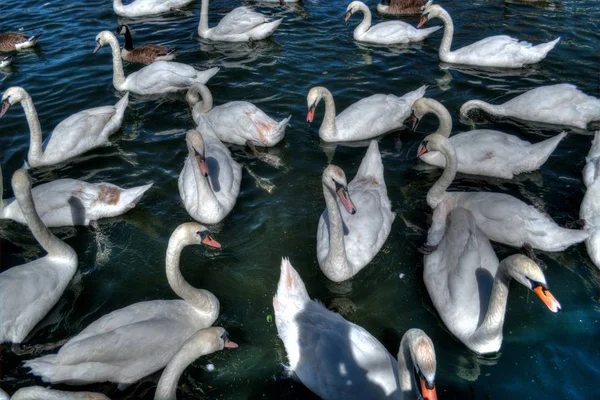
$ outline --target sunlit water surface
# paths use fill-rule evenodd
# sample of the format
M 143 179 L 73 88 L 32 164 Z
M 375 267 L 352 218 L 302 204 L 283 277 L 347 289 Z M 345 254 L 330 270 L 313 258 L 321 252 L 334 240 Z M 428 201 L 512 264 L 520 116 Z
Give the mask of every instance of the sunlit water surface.
M 202 68 L 220 66 L 222 71 L 209 84 L 217 105 L 232 100 L 251 100 L 277 119 L 293 114 L 285 141 L 271 151 L 281 156 L 286 166 L 278 170 L 253 158 L 241 147 L 231 148 L 235 158 L 257 175 L 276 185 L 270 194 L 244 169 L 240 196 L 230 216 L 211 230 L 224 247 L 217 251 L 199 245 L 185 250 L 182 259 L 182 273 L 194 286 L 208 289 L 221 300 L 221 314 L 216 324 L 226 327 L 240 348 L 234 351 L 226 350 L 198 360 L 185 371 L 179 383 L 179 399 L 308 398 L 314 395 L 285 371 L 286 354 L 270 316 L 281 256 L 289 256 L 304 280 L 311 296 L 342 311 L 347 318 L 369 330 L 395 355 L 403 332 L 412 327 L 422 328 L 433 338 L 438 359 L 437 384 L 440 399 L 591 399 L 600 397 L 600 330 L 598 274 L 582 244 L 556 254 L 537 252 L 547 267 L 546 277 L 564 311 L 553 315 L 532 293 L 514 282 L 510 291 L 502 352 L 493 359 L 477 358 L 449 334 L 436 314 L 422 281 L 422 254 L 417 250 L 424 242 L 431 212 L 425 201 L 426 191 L 440 175 L 439 170 L 420 167 L 414 158 L 422 136 L 435 129 L 434 117 L 426 117 L 417 130 L 390 134 L 380 141 L 388 192 L 397 215 L 385 247 L 358 276 L 341 284 L 330 283 L 318 269 L 315 247 L 318 218 L 324 208 L 320 176 L 329 159 L 317 135 L 319 123 L 306 125 L 306 92 L 317 84 L 331 89 L 339 110 L 373 93 L 403 94 L 427 83 L 427 95 L 443 102 L 453 115 L 456 130 L 471 129 L 457 119 L 460 105 L 473 97 L 499 103 L 538 85 L 571 82 L 592 96 L 598 93 L 599 2 L 595 1 L 552 1 L 531 5 L 498 1 L 444 1 L 456 24 L 455 48 L 494 34 L 507 34 L 537 43 L 562 36 L 561 42 L 540 65 L 509 73 L 443 69 L 436 58 L 441 32 L 420 45 L 388 48 L 359 45 L 351 37 L 360 16 L 344 23 L 345 2 L 311 0 L 295 7 L 250 3 L 263 13 L 285 19 L 272 39 L 252 44 L 211 43 L 197 38 L 200 1 L 174 14 L 140 20 L 118 20 L 109 0 L 49 1 L 8 1 L 0 2 L 3 29 L 42 33 L 37 50 L 20 52 L 8 74 L 0 71 L 0 90 L 21 85 L 32 95 L 46 134 L 60 121 L 80 109 L 116 103 L 119 95 L 112 86 L 111 54 L 107 47 L 92 56 L 96 34 L 126 21 L 134 32 L 134 43 L 156 42 L 179 48 L 178 61 Z M 168 238 L 176 226 L 191 219 L 181 204 L 176 181 L 186 156 L 185 132 L 194 126 L 182 93 L 148 101 L 132 95 L 121 133 L 115 135 L 112 146 L 95 150 L 59 168 L 32 171 L 35 184 L 66 177 L 109 182 L 124 186 L 155 183 L 136 208 L 120 218 L 101 221 L 99 232 L 84 228 L 62 228 L 54 231 L 80 255 L 79 272 L 58 304 L 38 326 L 28 345 L 42 345 L 70 338 L 104 314 L 138 301 L 177 298 L 166 283 L 164 257 Z M 540 171 L 523 175 L 511 181 L 459 175 L 453 188 L 510 193 L 547 211 L 561 226 L 577 220 L 584 191 L 580 176 L 592 136 L 569 134 Z M 0 140 L 5 197 L 11 197 L 10 177 L 25 159 L 30 137 L 22 109 L 16 106 L 0 122 Z M 1 222 L 2 269 L 35 259 L 43 254 L 27 229 L 12 222 Z M 34 355 L 17 356 L 5 345 L 2 350 L 2 387 L 11 393 L 19 387 L 42 383 L 20 364 Z M 109 383 L 86 386 L 116 399 L 152 399 L 159 376 L 158 372 L 121 393 Z M 528 127 L 505 121 L 484 121 L 479 127 L 503 130 L 534 142 L 558 134 L 557 130 Z M 366 148 L 338 147 L 331 159 L 353 177 Z M 211 26 L 240 2 L 212 0 L 210 14 Z M 516 250 L 495 245 L 501 259 Z M 324 113 L 321 105 L 314 120 L 320 121 Z M 208 363 L 216 365 L 212 373 L 205 368 Z M 126 65 L 126 74 L 139 67 Z M 418 15 L 406 20 L 416 25 Z

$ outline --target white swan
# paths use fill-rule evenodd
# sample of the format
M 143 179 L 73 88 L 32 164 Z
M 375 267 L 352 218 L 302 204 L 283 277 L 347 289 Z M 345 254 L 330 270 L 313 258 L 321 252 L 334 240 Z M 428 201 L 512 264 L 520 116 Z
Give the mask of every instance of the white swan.
M 379 341 L 363 328 L 348 321 L 338 314 L 326 309 L 321 303 L 310 299 L 302 279 L 286 257 L 281 261 L 281 272 L 276 295 L 273 300 L 275 319 L 278 333 L 285 346 L 290 369 L 294 371 L 302 383 L 323 399 L 388 399 L 417 398 L 421 395 L 428 400 L 436 400 L 435 378 L 436 368 L 435 350 L 429 337 L 420 329 L 412 329 L 406 332 L 401 341 L 397 362 Z
M 424 29 L 418 29 L 407 23 L 398 20 L 382 22 L 375 25 L 371 26 L 372 16 L 370 11 L 367 5 L 360 1 L 353 1 L 347 7 L 345 18 L 346 22 L 356 11 L 362 11 L 364 16 L 362 22 L 357 26 L 353 32 L 353 36 L 356 41 L 370 43 L 387 45 L 398 44 L 403 44 L 422 41 L 435 31 L 439 30 L 441 26 Z
M 225 348 L 238 348 L 237 344 L 229 340 L 227 331 L 221 327 L 209 327 L 211 328 L 202 329 L 191 336 L 181 347 L 168 363 L 162 373 L 158 383 L 154 399 L 157 400 L 176 400 L 176 394 L 178 381 L 185 368 L 199 357 L 216 352 Z
M 447 328 L 471 350 L 481 354 L 497 352 L 501 346 L 503 337 L 502 330 L 505 316 L 510 280 L 514 279 L 537 294 L 551 311 L 556 312 L 562 307 L 550 292 L 541 268 L 529 258 L 523 255 L 513 255 L 506 258 L 499 264 L 498 259 L 484 233 L 478 228 L 471 212 L 459 207 L 449 213 L 444 236 L 434 252 L 424 257 L 424 265 L 423 278 L 432 301 Z
M 89 183 L 84 181 L 72 179 L 60 179 L 39 185 L 31 190 L 36 211 L 44 224 L 48 227 L 87 225 L 102 218 L 108 218 L 118 216 L 135 207 L 143 195 L 153 184 L 124 189 L 112 184 L 103 182 L 99 183 Z M 18 202 L 14 199 L 3 200 L 0 196 L 0 219 L 10 219 L 23 224 L 27 223 Z M 3 193 L 2 172 L 0 168 L 0 194 Z
M 516 136 L 493 130 L 483 129 L 458 133 L 450 137 L 452 129 L 452 119 L 447 109 L 436 100 L 427 98 L 420 98 L 412 104 L 413 130 L 425 114 L 432 113 L 438 117 L 439 127 L 436 133 L 448 138 L 457 153 L 457 171 L 462 173 L 511 179 L 514 175 L 539 169 L 546 161 L 567 133 L 563 132 L 556 136 L 535 144 L 522 140 Z M 423 162 L 443 168 L 447 162 L 441 153 L 432 151 L 424 154 L 420 157 Z
M 184 7 L 195 0 L 135 0 L 128 4 L 124 5 L 122 0 L 113 0 L 113 10 L 118 16 L 131 18 L 147 16 L 160 14 L 170 12 L 178 8 Z
M 184 90 L 188 89 L 193 83 L 198 82 L 205 83 L 219 71 L 217 67 L 208 69 L 203 71 L 197 70 L 191 66 L 177 62 L 165 61 L 157 61 L 131 74 L 125 78 L 118 40 L 112 32 L 108 31 L 102 31 L 96 37 L 96 46 L 93 53 L 95 53 L 105 44 L 109 44 L 112 50 L 113 64 L 113 84 L 116 90 L 121 91 L 130 91 L 141 95 L 158 94 Z
M 0 400 L 110 400 L 108 397 L 102 394 L 93 392 L 70 392 L 46 388 L 39 386 L 30 386 L 32 387 L 21 388 L 14 393 L 12 397 L 9 396 L 0 388 Z
M 192 110 L 192 115 L 195 122 L 200 125 L 200 118 L 204 119 L 207 124 L 211 126 L 212 130 L 221 141 L 245 146 L 248 139 L 258 146 L 269 147 L 274 146 L 284 138 L 286 127 L 292 115 L 278 122 L 270 117 L 252 103 L 245 101 L 233 101 L 214 107 L 212 96 L 206 85 L 199 83 L 194 83 L 187 92 L 186 98 Z
M 446 216 L 453 208 L 462 207 L 471 211 L 479 227 L 490 240 L 517 247 L 528 245 L 534 248 L 546 251 L 561 251 L 572 245 L 584 241 L 588 236 L 588 232 L 581 230 L 566 229 L 557 225 L 550 217 L 533 207 L 510 195 L 491 192 L 447 192 L 446 190 L 454 179 L 457 169 L 457 159 L 455 151 L 449 140 L 438 134 L 432 134 L 425 138 L 419 148 L 418 157 L 430 151 L 440 151 L 446 159 L 446 167 L 437 182 L 432 186 L 427 195 L 427 203 L 434 210 L 431 228 L 428 235 L 428 245 L 435 246 L 441 240 L 445 230 Z
M 19 168 L 12 177 L 12 184 L 14 192 L 32 233 L 44 250 L 48 253 L 46 256 L 22 265 L 10 268 L 0 274 L 0 343 L 8 342 L 17 343 L 24 341 L 29 333 L 57 302 L 70 282 L 76 270 L 78 262 L 77 254 L 72 248 L 52 234 L 50 230 L 45 226 L 36 212 L 31 191 L 31 179 L 25 170 Z
M 594 264 L 600 269 L 600 179 L 598 179 L 600 175 L 600 131 L 596 131 L 588 156 L 586 158 L 586 165 L 583 171 L 583 180 L 587 189 L 582 201 L 580 209 L 580 219 L 584 221 L 585 229 L 589 232 L 590 236 L 586 240 L 586 247 L 589 255 Z
M 325 198 L 326 208 L 320 218 L 317 233 L 317 254 L 319 265 L 325 275 L 332 281 L 340 282 L 351 278 L 366 266 L 381 249 L 391 230 L 391 226 L 395 215 L 392 211 L 384 178 L 382 161 L 377 142 L 372 140 L 354 179 L 347 185 L 345 175 L 341 168 L 330 164 L 322 174 L 323 193 Z M 344 213 L 339 209 L 345 207 Z
M 60 122 L 49 136 L 44 147 L 42 143 L 42 130 L 34 104 L 29 94 L 22 87 L 9 87 L 2 96 L 2 110 L 0 114 L 0 118 L 4 116 L 8 109 L 19 102 L 23 107 L 30 131 L 30 145 L 27 160 L 30 167 L 39 167 L 53 165 L 70 159 L 97 147 L 103 146 L 109 143 L 109 136 L 118 131 L 122 124 L 125 110 L 128 104 L 128 93 L 119 100 L 115 106 L 106 106 L 87 109 L 74 114 Z
M 308 109 L 307 122 L 312 123 L 317 105 L 323 98 L 325 103 L 325 115 L 319 130 L 319 137 L 326 142 L 338 142 L 364 140 L 376 137 L 393 130 L 403 127 L 404 122 L 410 115 L 411 106 L 416 99 L 423 97 L 427 86 L 423 86 L 400 97 L 393 95 L 377 94 L 364 98 L 353 104 L 336 116 L 335 104 L 331 92 L 323 87 L 312 87 L 307 96 L 307 103 Z
M 198 221 L 207 224 L 215 224 L 224 219 L 234 207 L 239 193 L 241 180 L 241 166 L 232 157 L 229 151 L 218 138 L 214 135 L 209 127 L 201 125 L 202 134 L 195 130 L 187 131 L 186 140 L 188 151 L 188 155 L 178 179 L 179 192 L 186 209 L 191 216 Z
M 42 377 L 45 382 L 65 382 L 71 384 L 83 384 L 108 381 L 123 384 L 130 384 L 164 367 L 187 339 L 200 329 L 210 327 L 219 315 L 219 300 L 209 291 L 192 287 L 182 276 L 179 267 L 179 258 L 184 247 L 194 244 L 203 244 L 213 247 L 221 247 L 218 243 L 208 235 L 206 228 L 197 223 L 185 223 L 176 228 L 170 238 L 166 254 L 166 272 L 169 285 L 183 300 L 158 300 L 139 302 L 107 314 L 86 327 L 83 331 L 68 341 L 57 353 L 26 361 L 24 366 L 31 368 L 31 372 Z
M 502 104 L 493 105 L 480 100 L 469 100 L 460 107 L 460 115 L 466 118 L 472 110 L 480 109 L 492 115 L 515 118 L 525 121 L 538 122 L 583 129 L 587 129 L 590 122 L 595 121 L 600 121 L 600 99 L 587 95 L 579 90 L 573 84 L 557 84 L 553 85 L 542 86 L 528 91 Z
M 237 42 L 246 42 L 250 40 L 261 40 L 267 38 L 273 34 L 282 21 L 282 19 L 272 21 L 264 15 L 253 11 L 247 7 L 237 7 L 222 18 L 218 25 L 212 28 L 208 28 L 208 14 L 209 0 L 202 0 L 200 18 L 198 28 L 198 33 L 201 38 L 210 39 L 214 41 Z
M 534 46 L 530 43 L 518 40 L 506 35 L 491 36 L 454 51 L 450 51 L 454 30 L 452 18 L 441 6 L 428 2 L 422 13 L 422 17 L 417 27 L 420 27 L 430 19 L 439 18 L 444 22 L 444 32 L 439 51 L 439 57 L 441 61 L 449 63 L 487 67 L 512 68 L 520 68 L 526 65 L 537 63 L 544 59 L 549 51 L 553 49 L 560 39 L 559 37 L 553 41 Z

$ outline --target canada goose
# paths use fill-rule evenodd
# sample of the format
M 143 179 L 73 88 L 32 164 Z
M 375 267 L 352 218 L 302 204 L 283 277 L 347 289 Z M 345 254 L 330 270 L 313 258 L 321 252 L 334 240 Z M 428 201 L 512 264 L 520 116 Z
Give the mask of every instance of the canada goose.
M 125 35 L 125 44 L 121 51 L 121 56 L 123 60 L 134 63 L 139 63 L 147 65 L 159 60 L 167 61 L 175 59 L 175 53 L 176 49 L 172 49 L 165 46 L 153 44 L 147 44 L 134 48 L 132 36 L 128 26 L 126 25 L 119 25 L 116 31 L 117 34 Z
M 14 51 L 32 47 L 35 46 L 39 34 L 28 37 L 20 33 L 6 32 L 0 34 L 0 52 Z

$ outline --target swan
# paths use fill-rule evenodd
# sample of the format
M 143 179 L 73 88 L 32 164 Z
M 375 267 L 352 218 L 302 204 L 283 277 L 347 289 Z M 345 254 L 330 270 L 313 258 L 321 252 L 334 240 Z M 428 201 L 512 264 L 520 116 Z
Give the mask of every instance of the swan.
M 440 5 L 432 4 L 429 0 L 422 13 L 422 17 L 417 27 L 419 28 L 429 20 L 437 17 L 444 22 L 444 34 L 439 50 L 439 57 L 442 62 L 487 67 L 512 68 L 520 68 L 526 65 L 537 63 L 544 59 L 549 51 L 553 49 L 561 37 L 549 42 L 534 46 L 530 43 L 518 40 L 505 35 L 491 36 L 455 51 L 450 51 L 454 30 L 453 21 L 448 13 Z
M 96 45 L 94 53 L 107 42 L 112 49 L 113 63 L 113 84 L 116 90 L 121 91 L 130 91 L 141 95 L 158 94 L 184 90 L 188 89 L 193 83 L 198 82 L 205 83 L 219 71 L 217 67 L 208 69 L 203 71 L 197 70 L 191 66 L 180 63 L 168 61 L 157 61 L 131 74 L 125 79 L 118 41 L 113 32 L 107 31 L 102 31 L 96 37 Z
M 215 41 L 234 42 L 245 42 L 253 40 L 261 40 L 270 37 L 281 23 L 282 19 L 272 21 L 264 15 L 253 11 L 247 7 L 237 7 L 222 18 L 218 25 L 212 28 L 208 28 L 208 14 L 209 0 L 202 0 L 200 18 L 198 28 L 198 34 L 201 38 L 208 39 Z
M 223 327 L 209 327 L 198 331 L 188 339 L 171 359 L 162 373 L 155 393 L 154 400 L 176 400 L 176 394 L 178 381 L 185 368 L 199 357 L 216 352 L 225 348 L 237 348 L 238 345 L 228 339 L 228 333 Z
M 572 245 L 583 241 L 588 237 L 588 233 L 582 230 L 566 229 L 559 226 L 548 216 L 535 208 L 510 195 L 492 192 L 447 192 L 446 190 L 454 179 L 457 169 L 457 159 L 455 150 L 449 140 L 438 134 L 432 134 L 424 138 L 419 148 L 417 158 L 430 151 L 440 151 L 446 160 L 446 167 L 437 182 L 432 186 L 427 195 L 427 203 L 434 210 L 431 227 L 428 234 L 428 245 L 436 246 L 442 238 L 445 228 L 447 214 L 456 207 L 462 207 L 472 212 L 478 226 L 490 240 L 516 247 L 529 247 L 551 252 L 561 251 Z
M 420 14 L 422 7 L 426 4 L 427 0 L 382 0 L 377 6 L 377 11 L 382 14 L 387 15 L 401 15 Z
M 514 279 L 537 294 L 552 312 L 557 312 L 561 308 L 559 303 L 550 292 L 541 268 L 529 258 L 521 254 L 508 256 L 500 264 L 485 234 L 479 229 L 471 212 L 458 206 L 449 213 L 445 234 L 435 251 L 424 257 L 423 279 L 432 301 L 444 323 L 453 334 L 471 350 L 480 354 L 493 353 L 500 350 L 503 337 L 502 331 L 506 310 L 510 280 Z
M 25 170 L 19 169 L 13 174 L 12 184 L 15 195 L 25 217 L 29 228 L 38 242 L 48 254 L 44 257 L 6 270 L 0 274 L 0 343 L 9 342 L 18 344 L 24 341 L 29 333 L 57 302 L 65 290 L 77 270 L 78 259 L 77 255 L 73 249 L 55 236 L 43 223 L 36 211 L 31 191 L 31 179 Z
M 135 207 L 146 191 L 152 187 L 153 183 L 128 189 L 123 189 L 115 185 L 106 182 L 92 183 L 74 179 L 58 179 L 35 187 L 31 191 L 36 211 L 46 227 L 59 227 L 63 226 L 88 225 L 100 219 L 118 216 Z M 0 219 L 10 219 L 23 224 L 27 223 L 18 201 L 11 199 L 4 200 L 0 199 Z M 2 193 L 2 172 L 0 168 L 0 193 Z
M 573 84 L 557 84 L 553 85 L 541 86 L 526 92 L 502 104 L 493 105 L 480 100 L 469 100 L 460 107 L 460 115 L 468 119 L 468 114 L 473 110 L 480 109 L 492 115 L 515 118 L 525 121 L 539 122 L 562 126 L 579 128 L 584 130 L 588 128 L 588 124 L 593 121 L 600 121 L 600 99 L 587 95 L 579 90 Z
M 383 166 L 377 142 L 372 140 L 354 178 L 347 186 L 346 177 L 341 168 L 330 164 L 322 174 L 323 193 L 325 198 L 326 208 L 319 220 L 317 235 L 317 256 L 320 268 L 331 281 L 340 282 L 351 278 L 366 266 L 377 254 L 385 242 L 390 232 L 395 213 L 392 212 L 383 173 Z M 345 212 L 339 211 L 343 205 Z
M 110 400 L 108 397 L 102 394 L 93 392 L 70 392 L 46 388 L 39 386 L 30 386 L 32 387 L 21 388 L 14 393 L 12 397 L 9 396 L 0 388 L 0 400 Z
M 390 94 L 377 94 L 364 98 L 353 104 L 336 116 L 335 104 L 331 92 L 323 87 L 312 87 L 307 96 L 307 103 L 308 109 L 307 122 L 312 123 L 316 107 L 323 98 L 325 105 L 325 115 L 319 130 L 319 137 L 326 142 L 338 142 L 364 140 L 374 138 L 390 131 L 403 128 L 405 119 L 409 117 L 412 104 L 417 99 L 423 97 L 427 86 L 423 86 L 418 89 L 408 93 L 401 97 Z
M 147 65 L 152 63 L 155 61 L 167 61 L 175 59 L 175 50 L 162 45 L 150 44 L 145 44 L 136 48 L 133 47 L 133 39 L 130 31 L 128 25 L 118 25 L 116 32 L 118 34 L 124 35 L 125 39 L 125 44 L 121 51 L 121 56 L 123 60 L 134 63 L 139 63 Z
M 387 21 L 371 26 L 371 22 L 372 18 L 371 13 L 367 5 L 359 1 L 353 1 L 347 6 L 345 20 L 346 22 L 355 13 L 360 10 L 363 14 L 363 21 L 354 29 L 353 36 L 356 41 L 368 43 L 387 45 L 398 44 L 403 44 L 422 41 L 426 39 L 429 35 L 441 28 L 440 26 L 424 29 L 417 29 L 407 23 L 400 21 Z
M 54 129 L 43 146 L 42 143 L 42 132 L 36 109 L 29 94 L 22 87 L 9 87 L 2 96 L 2 109 L 0 113 L 1 119 L 11 106 L 20 103 L 23 108 L 30 130 L 30 145 L 27 158 L 28 166 L 33 167 L 51 166 L 69 160 L 90 150 L 105 145 L 109 144 L 109 137 L 120 129 L 128 103 L 128 93 L 124 96 L 113 106 L 106 106 L 87 109 L 74 114 L 60 122 Z
M 600 269 L 600 179 L 597 178 L 600 176 L 600 131 L 596 131 L 588 156 L 586 158 L 586 165 L 583 171 L 583 180 L 587 189 L 582 201 L 580 209 L 580 219 L 583 220 L 585 229 L 591 234 L 586 240 L 586 247 L 589 255 L 594 264 Z
M 437 399 L 435 386 L 436 358 L 432 340 L 420 329 L 411 329 L 403 335 L 398 353 L 398 362 L 392 357 L 381 343 L 366 330 L 329 310 L 316 300 L 311 300 L 302 279 L 287 258 L 282 258 L 281 271 L 276 294 L 273 299 L 274 314 L 278 334 L 284 344 L 290 368 L 305 386 L 323 399 L 387 399 L 418 398 L 420 394 L 427 400 Z
M 34 47 L 37 43 L 37 39 L 40 35 L 38 34 L 28 37 L 23 34 L 19 33 L 5 32 L 0 34 L 0 52 L 4 52 L 15 51 L 28 48 Z
M 234 207 L 239 193 L 241 180 L 241 167 L 231 156 L 230 152 L 208 127 L 200 127 L 202 134 L 196 130 L 187 131 L 186 138 L 188 154 L 178 180 L 179 192 L 186 210 L 195 220 L 207 224 L 215 224 L 224 219 Z
M 118 16 L 131 18 L 147 16 L 160 14 L 170 12 L 176 9 L 181 8 L 191 3 L 194 0 L 135 0 L 126 5 L 123 4 L 122 0 L 113 0 L 113 10 Z
M 248 140 L 252 141 L 256 146 L 269 147 L 274 146 L 284 138 L 286 127 L 292 115 L 278 122 L 270 117 L 252 103 L 245 101 L 233 101 L 214 107 L 212 96 L 205 84 L 195 83 L 189 89 L 186 96 L 188 103 L 192 109 L 192 115 L 195 122 L 199 125 L 201 117 L 208 124 L 219 139 L 224 142 L 240 145 L 246 145 Z
M 448 138 L 457 153 L 457 171 L 462 173 L 511 179 L 514 175 L 539 169 L 547 160 L 562 139 L 566 136 L 566 132 L 535 144 L 522 140 L 516 136 L 499 131 L 484 129 L 458 133 L 449 137 L 452 130 L 452 119 L 447 109 L 436 100 L 428 98 L 421 98 L 414 102 L 412 107 L 413 129 L 415 129 L 422 117 L 430 112 L 438 117 L 439 127 L 436 133 Z M 439 152 L 427 152 L 420 157 L 423 162 L 443 168 L 446 163 L 445 157 Z
M 30 369 L 33 374 L 41 376 L 43 381 L 54 383 L 85 384 L 108 381 L 125 385 L 130 384 L 164 367 L 187 339 L 198 330 L 211 326 L 219 315 L 219 301 L 213 294 L 206 290 L 194 288 L 184 279 L 180 271 L 179 262 L 181 253 L 184 247 L 194 244 L 202 244 L 219 249 L 220 244 L 210 237 L 205 227 L 197 223 L 184 223 L 175 229 L 169 241 L 166 253 L 166 272 L 169 285 L 183 300 L 158 300 L 139 302 L 105 315 L 88 326 L 64 345 L 57 354 L 51 354 L 27 361 L 23 364 Z

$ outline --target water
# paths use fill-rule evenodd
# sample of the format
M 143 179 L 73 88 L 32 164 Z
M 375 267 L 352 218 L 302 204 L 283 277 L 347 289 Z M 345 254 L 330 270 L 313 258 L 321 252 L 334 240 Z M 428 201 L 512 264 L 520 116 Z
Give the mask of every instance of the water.
M 315 249 L 318 218 L 324 208 L 320 176 L 328 161 L 317 134 L 324 107 L 318 107 L 313 126 L 305 125 L 306 95 L 311 86 L 324 85 L 333 92 L 339 111 L 365 96 L 377 93 L 403 94 L 424 84 L 430 85 L 426 94 L 444 103 L 455 119 L 455 130 L 470 129 L 458 121 L 458 107 L 473 97 L 499 103 L 536 86 L 569 81 L 592 96 L 598 93 L 599 4 L 595 1 L 559 1 L 529 5 L 495 1 L 444 1 L 456 24 L 454 49 L 493 34 L 507 34 L 537 43 L 561 36 L 562 40 L 541 64 L 512 74 L 440 69 L 437 53 L 441 32 L 419 45 L 388 48 L 357 45 L 351 36 L 360 16 L 343 23 L 346 3 L 334 1 L 306 1 L 303 6 L 254 5 L 259 11 L 285 19 L 273 39 L 251 45 L 208 43 L 196 36 L 200 1 L 174 14 L 129 22 L 115 17 L 109 0 L 1 2 L 2 29 L 41 33 L 38 50 L 19 53 L 10 75 L 0 74 L 0 90 L 21 85 L 32 95 L 45 133 L 63 119 L 80 109 L 115 103 L 119 98 L 112 85 L 111 55 L 107 47 L 92 55 L 95 36 L 102 30 L 113 30 L 122 22 L 130 23 L 136 44 L 156 42 L 179 48 L 178 61 L 201 67 L 221 66 L 222 70 L 209 84 L 217 105 L 232 100 L 250 100 L 277 119 L 293 114 L 284 143 L 272 150 L 282 157 L 286 168 L 276 169 L 254 159 L 241 147 L 231 148 L 236 159 L 276 186 L 271 193 L 260 187 L 245 168 L 237 205 L 223 223 L 211 229 L 224 249 L 217 251 L 198 246 L 186 249 L 182 259 L 182 272 L 192 285 L 212 291 L 221 301 L 221 315 L 216 324 L 226 327 L 241 348 L 204 357 L 187 368 L 179 384 L 179 398 L 311 398 L 312 394 L 284 371 L 285 352 L 273 322 L 269 322 L 281 256 L 289 256 L 305 281 L 310 295 L 327 305 L 336 304 L 348 312 L 347 318 L 371 331 L 395 356 L 402 334 L 411 327 L 423 328 L 433 339 L 438 357 L 437 387 L 441 399 L 585 399 L 598 398 L 597 382 L 600 376 L 598 273 L 581 244 L 561 253 L 537 253 L 547 266 L 546 277 L 564 311 L 554 315 L 526 288 L 512 284 L 501 352 L 494 360 L 477 358 L 447 332 L 434 310 L 422 281 L 422 255 L 416 249 L 424 242 L 431 212 L 425 201 L 426 192 L 441 172 L 419 167 L 414 158 L 422 136 L 436 128 L 432 116 L 424 118 L 417 133 L 407 131 L 386 136 L 380 142 L 389 194 L 398 217 L 382 250 L 356 278 L 341 284 L 329 283 L 318 268 Z M 62 228 L 54 231 L 77 251 L 80 258 L 79 273 L 55 309 L 44 319 L 28 344 L 47 344 L 69 338 L 106 313 L 138 301 L 176 298 L 165 280 L 164 257 L 168 238 L 178 224 L 191 220 L 180 202 L 176 181 L 186 155 L 184 132 L 194 126 L 182 93 L 146 102 L 132 95 L 121 132 L 110 147 L 95 150 L 60 168 L 33 171 L 36 184 L 64 177 L 111 182 L 123 186 L 156 183 L 135 209 L 119 218 L 101 221 L 99 233 L 86 228 Z M 459 175 L 453 188 L 503 191 L 532 203 L 549 213 L 561 226 L 577 219 L 584 191 L 580 176 L 592 136 L 569 134 L 541 170 L 510 181 Z M 5 197 L 11 196 L 10 175 L 23 163 L 28 147 L 28 129 L 21 107 L 15 107 L 0 121 Z M 28 230 L 16 223 L 1 222 L 2 268 L 23 263 L 43 255 Z M 7 345 L 2 348 L 2 387 L 11 392 L 20 387 L 42 383 L 20 366 L 31 355 L 15 356 Z M 159 374 L 155 374 L 121 393 L 111 383 L 87 386 L 117 399 L 152 398 Z M 487 122 L 478 127 L 500 129 L 533 142 L 559 133 L 505 122 Z M 337 147 L 332 160 L 353 178 L 366 148 Z M 212 0 L 210 26 L 240 2 Z M 515 251 L 503 246 L 496 246 L 500 259 Z M 207 372 L 205 365 L 214 363 L 215 371 Z M 406 20 L 416 25 L 417 15 Z M 129 64 L 126 74 L 138 68 Z

